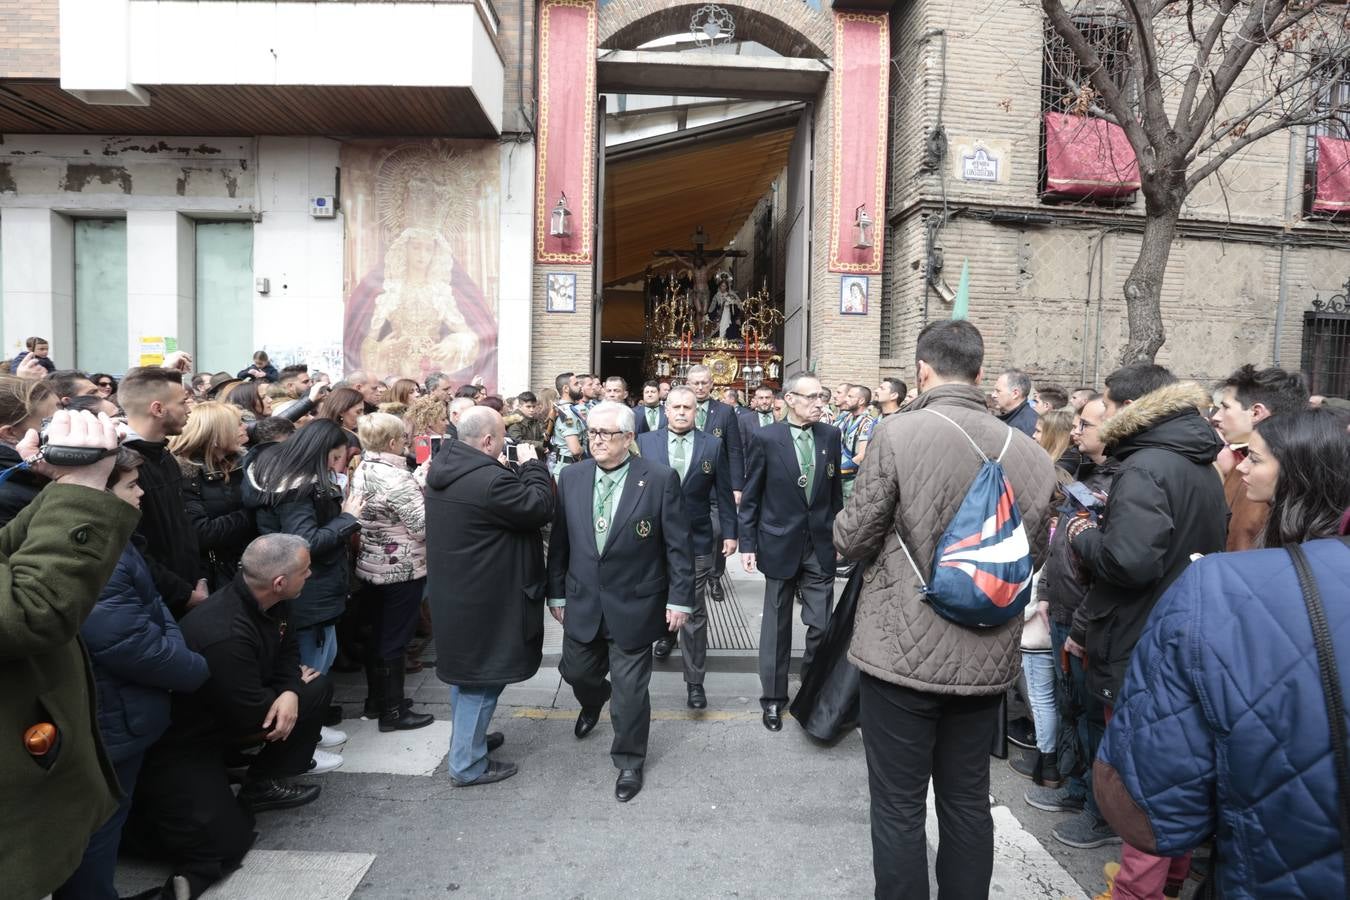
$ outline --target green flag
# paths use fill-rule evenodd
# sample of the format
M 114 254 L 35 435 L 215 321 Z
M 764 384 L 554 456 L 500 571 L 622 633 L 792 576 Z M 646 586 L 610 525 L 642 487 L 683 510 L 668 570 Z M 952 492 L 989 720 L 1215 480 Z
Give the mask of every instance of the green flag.
M 962 271 L 958 288 L 953 301 L 952 320 L 963 320 L 968 319 L 969 309 L 970 277 L 968 258 L 964 258 Z

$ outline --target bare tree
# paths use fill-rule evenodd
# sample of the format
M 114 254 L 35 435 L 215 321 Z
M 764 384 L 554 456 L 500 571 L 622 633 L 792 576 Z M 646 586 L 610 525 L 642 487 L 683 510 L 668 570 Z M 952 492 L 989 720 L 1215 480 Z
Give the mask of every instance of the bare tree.
M 1077 95 L 1077 110 L 1108 120 L 1122 128 L 1137 158 L 1145 215 L 1140 253 L 1124 285 L 1128 323 L 1128 339 L 1121 362 L 1152 361 L 1166 339 L 1159 294 L 1186 196 L 1248 146 L 1283 130 L 1311 125 L 1345 112 L 1326 102 L 1329 86 L 1343 77 L 1350 46 L 1350 21 L 1344 0 L 1120 0 L 1112 11 L 1130 31 L 1128 78 L 1113 77 L 1094 42 L 1085 35 L 1084 20 L 1066 8 L 1063 0 L 1040 0 L 1051 27 L 1071 49 L 1088 84 L 1066 81 Z

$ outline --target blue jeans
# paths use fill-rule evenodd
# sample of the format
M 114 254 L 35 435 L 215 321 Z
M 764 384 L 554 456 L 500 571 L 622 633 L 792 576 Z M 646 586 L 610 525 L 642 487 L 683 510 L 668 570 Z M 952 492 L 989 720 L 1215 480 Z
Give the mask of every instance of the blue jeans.
M 144 758 L 144 753 L 138 753 L 128 759 L 112 764 L 123 794 L 113 815 L 91 837 L 79 866 L 63 886 L 53 893 L 54 900 L 117 900 L 119 895 L 114 884 L 114 879 L 123 827 L 130 811 L 137 778 Z
M 1051 651 L 1024 651 L 1022 653 L 1022 666 L 1026 679 L 1028 691 L 1027 701 L 1032 711 L 1038 750 L 1046 755 L 1055 753 L 1059 717 L 1055 695 L 1055 680 L 1054 657 Z
M 451 685 L 452 731 L 448 763 L 450 774 L 458 782 L 472 781 L 485 773 L 488 764 L 486 740 L 487 729 L 504 685 L 471 688 Z
M 328 673 L 336 657 L 337 650 L 336 631 L 334 624 L 298 628 L 295 633 L 300 655 L 301 663 L 324 674 Z
M 1084 710 L 1076 719 L 1076 729 L 1086 757 L 1087 769 L 1083 775 L 1071 777 L 1067 785 L 1071 794 L 1085 796 L 1085 809 L 1100 821 L 1103 817 L 1094 797 L 1091 781 L 1092 763 L 1104 729 L 1094 729 L 1089 722 L 1087 711 L 1092 701 L 1086 687 L 1086 675 L 1081 658 L 1068 653 L 1069 667 L 1069 688 L 1073 695 L 1066 700 L 1075 701 Z M 1051 620 L 1052 658 L 1057 666 L 1063 654 L 1063 648 L 1071 630 L 1070 626 L 1060 624 Z

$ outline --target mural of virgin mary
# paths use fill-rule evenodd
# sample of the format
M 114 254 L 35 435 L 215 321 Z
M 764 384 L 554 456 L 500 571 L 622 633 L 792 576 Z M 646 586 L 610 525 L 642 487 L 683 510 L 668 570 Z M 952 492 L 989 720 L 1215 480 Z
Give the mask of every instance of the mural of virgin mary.
M 450 149 L 431 142 L 403 144 L 389 151 L 377 165 L 374 183 L 383 250 L 380 263 L 365 274 L 348 298 L 344 326 L 344 354 L 348 371 L 364 369 L 381 378 L 392 375 L 422 380 L 431 371 L 445 371 L 456 384 L 481 375 L 489 390 L 495 390 L 497 370 L 497 318 L 493 304 L 455 253 L 455 239 L 469 233 L 474 224 L 477 192 L 469 162 Z

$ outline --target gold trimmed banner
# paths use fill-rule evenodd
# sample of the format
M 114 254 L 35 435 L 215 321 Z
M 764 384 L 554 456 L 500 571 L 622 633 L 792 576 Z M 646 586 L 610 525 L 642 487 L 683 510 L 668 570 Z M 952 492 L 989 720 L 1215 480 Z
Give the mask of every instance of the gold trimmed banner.
M 535 234 L 535 258 L 537 263 L 585 265 L 592 261 L 593 186 L 596 97 L 597 0 L 541 0 L 538 35 L 539 119 L 537 126 L 537 157 Z M 570 212 L 571 234 L 567 237 L 550 236 L 551 213 L 564 192 Z
M 830 272 L 861 274 L 881 274 L 884 252 L 889 60 L 889 24 L 887 15 L 836 11 L 833 90 L 832 183 Z M 855 212 L 863 204 L 873 223 L 870 248 L 856 250 L 854 234 Z

